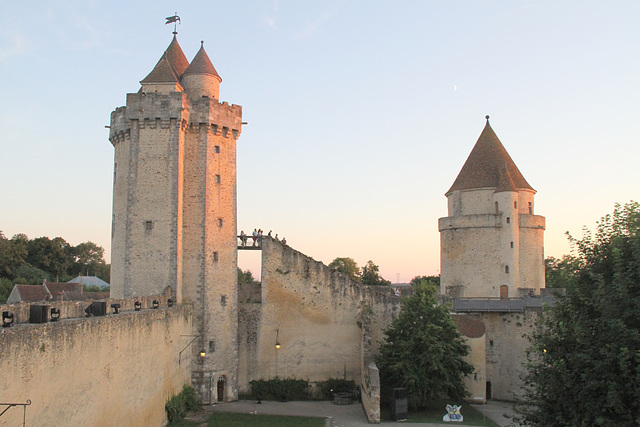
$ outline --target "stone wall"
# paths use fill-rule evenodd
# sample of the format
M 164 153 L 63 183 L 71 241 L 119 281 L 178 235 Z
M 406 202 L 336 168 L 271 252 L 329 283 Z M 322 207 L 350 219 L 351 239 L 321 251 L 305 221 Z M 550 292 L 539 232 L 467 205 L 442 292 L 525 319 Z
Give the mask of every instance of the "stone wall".
M 352 281 L 342 274 L 333 271 L 325 265 L 272 239 L 264 236 L 262 246 L 262 282 L 261 297 L 258 302 L 240 302 L 239 341 L 240 345 L 239 384 L 241 392 L 249 391 L 249 382 L 256 379 L 283 378 L 302 378 L 312 382 L 325 380 L 329 378 L 346 378 L 360 382 L 362 375 L 362 315 L 365 311 L 371 318 L 371 354 L 375 354 L 379 343 L 383 338 L 382 331 L 400 311 L 400 298 L 394 296 L 391 288 L 368 287 Z M 280 348 L 276 349 L 276 341 L 280 342 Z M 249 291 L 241 295 L 254 294 Z M 257 301 L 253 296 L 249 301 Z
M 0 402 L 25 402 L 28 398 L 33 403 L 26 409 L 26 425 L 161 426 L 166 423 L 165 402 L 190 382 L 191 349 L 181 352 L 192 338 L 192 308 L 186 305 L 123 312 L 119 314 L 87 318 L 70 318 L 43 324 L 20 323 L 0 330 L 0 369 L 3 385 L 0 391 Z M 22 425 L 23 407 L 13 407 L 0 418 L 0 425 Z M 15 306 L 3 306 L 3 310 L 12 308 L 17 310 Z

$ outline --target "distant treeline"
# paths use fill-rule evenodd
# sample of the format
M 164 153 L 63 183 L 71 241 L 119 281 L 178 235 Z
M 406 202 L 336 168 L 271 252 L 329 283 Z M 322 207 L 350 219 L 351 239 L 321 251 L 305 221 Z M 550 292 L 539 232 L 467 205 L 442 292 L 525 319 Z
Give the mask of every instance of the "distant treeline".
M 110 282 L 110 265 L 104 261 L 104 248 L 90 241 L 73 246 L 60 237 L 53 238 L 41 237 L 30 239 L 24 234 L 17 234 L 8 240 L 0 230 L 0 304 L 6 299 L 6 287 L 10 291 L 14 284 L 41 284 L 44 278 L 48 281 L 65 282 L 81 275 L 97 276 L 108 283 Z

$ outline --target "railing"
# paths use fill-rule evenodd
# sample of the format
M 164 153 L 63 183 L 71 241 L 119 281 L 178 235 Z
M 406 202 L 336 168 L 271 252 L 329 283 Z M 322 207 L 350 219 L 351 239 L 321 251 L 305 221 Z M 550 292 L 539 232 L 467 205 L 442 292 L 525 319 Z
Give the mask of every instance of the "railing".
M 0 406 L 8 406 L 0 413 L 0 417 L 4 414 L 11 408 L 17 406 L 23 406 L 23 426 L 27 425 L 26 424 L 26 406 L 27 406 L 31 405 L 32 401 L 28 399 L 27 398 L 26 403 L 0 403 Z
M 237 243 L 238 249 L 249 250 L 258 250 L 262 248 L 262 236 L 258 236 L 246 235 L 243 236 L 238 234 L 237 239 Z
M 457 312 L 522 312 L 527 308 L 540 308 L 546 305 L 553 306 L 555 302 L 555 298 L 548 296 L 540 297 L 508 298 L 481 298 L 477 297 L 461 298 L 454 299 L 453 304 L 453 310 Z

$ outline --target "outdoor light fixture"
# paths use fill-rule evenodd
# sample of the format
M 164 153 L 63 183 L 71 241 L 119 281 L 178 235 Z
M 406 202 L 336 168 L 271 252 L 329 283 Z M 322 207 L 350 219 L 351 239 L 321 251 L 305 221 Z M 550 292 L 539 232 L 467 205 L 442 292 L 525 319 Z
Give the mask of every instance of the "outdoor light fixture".
M 142 305 L 140 301 L 135 301 L 134 304 L 134 311 L 140 311 L 141 307 L 141 305 Z
M 278 349 L 280 349 L 281 345 L 278 338 L 279 338 L 279 329 L 277 329 L 276 336 L 275 348 Z
M 57 308 L 51 308 L 50 311 L 50 321 L 54 322 L 59 320 L 60 316 L 60 310 Z
M 159 305 L 159 304 L 158 300 L 153 300 L 152 303 L 152 308 L 154 309 L 158 309 Z
M 167 303 L 168 307 L 172 307 L 174 304 L 174 300 L 170 298 L 167 301 Z
M 115 304 L 111 304 L 111 308 L 115 309 L 113 314 L 118 314 L 121 306 L 119 303 L 113 303 Z
M 203 358 L 206 356 L 206 352 L 203 348 L 200 352 L 200 357 L 204 357 Z
M 2 327 L 10 327 L 12 323 L 13 325 L 14 319 L 14 314 L 11 312 L 7 311 L 3 311 L 2 316 Z

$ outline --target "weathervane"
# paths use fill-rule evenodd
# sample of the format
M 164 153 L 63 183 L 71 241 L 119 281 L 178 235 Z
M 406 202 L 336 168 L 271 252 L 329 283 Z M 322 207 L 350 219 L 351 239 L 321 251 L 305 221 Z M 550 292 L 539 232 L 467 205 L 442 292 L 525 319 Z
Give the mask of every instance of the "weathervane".
M 177 14 L 177 12 L 174 12 L 176 13 L 172 16 L 164 18 L 166 19 L 165 25 L 167 24 L 174 23 L 174 29 L 173 34 L 176 35 L 177 35 L 177 23 L 181 23 L 181 19 L 180 18 Z

